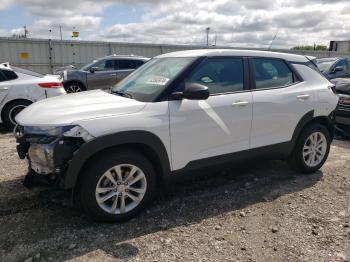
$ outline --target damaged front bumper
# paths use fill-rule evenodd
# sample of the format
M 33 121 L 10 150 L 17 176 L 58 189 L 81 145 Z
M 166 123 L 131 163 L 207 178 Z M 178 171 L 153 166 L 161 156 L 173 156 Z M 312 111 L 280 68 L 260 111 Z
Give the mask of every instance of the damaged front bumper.
M 85 130 L 77 126 L 73 127 L 72 126 L 63 128 L 61 126 L 60 130 L 54 129 L 46 129 L 32 128 L 17 126 L 14 131 L 17 141 L 17 151 L 20 158 L 23 159 L 27 158 L 29 167 L 29 173 L 34 173 L 43 176 L 44 178 L 52 183 L 58 183 L 60 186 L 63 182 L 64 174 L 75 152 L 87 141 L 91 140 L 93 137 L 88 134 Z

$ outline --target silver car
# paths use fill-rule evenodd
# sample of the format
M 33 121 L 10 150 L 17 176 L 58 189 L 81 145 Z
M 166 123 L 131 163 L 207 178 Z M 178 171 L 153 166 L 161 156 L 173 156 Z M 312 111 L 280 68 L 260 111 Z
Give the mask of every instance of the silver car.
M 108 89 L 124 78 L 137 68 L 139 67 L 149 60 L 149 58 L 131 55 L 131 56 L 112 55 L 94 60 L 78 69 L 71 67 L 58 73 L 62 74 L 64 81 L 64 86 L 67 93 L 72 93 L 96 89 Z

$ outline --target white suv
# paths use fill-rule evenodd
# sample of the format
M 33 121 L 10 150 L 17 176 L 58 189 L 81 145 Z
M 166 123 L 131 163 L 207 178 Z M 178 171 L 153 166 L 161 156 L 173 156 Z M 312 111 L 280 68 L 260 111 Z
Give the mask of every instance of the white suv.
M 314 64 L 305 56 L 269 52 L 238 50 L 216 50 L 212 49 L 176 52 L 158 56 L 151 60 L 114 87 L 111 94 L 101 91 L 91 91 L 54 98 L 38 102 L 23 110 L 16 118 L 19 124 L 16 130 L 19 157 L 27 157 L 30 169 L 29 176 L 42 176 L 65 189 L 73 189 L 73 196 L 80 202 L 87 213 L 98 221 L 122 221 L 132 217 L 152 200 L 160 186 L 178 176 L 199 169 L 218 166 L 248 157 L 273 157 L 287 160 L 298 172 L 309 173 L 318 170 L 326 161 L 333 136 L 332 113 L 339 99 L 332 92 L 331 83 L 315 70 Z

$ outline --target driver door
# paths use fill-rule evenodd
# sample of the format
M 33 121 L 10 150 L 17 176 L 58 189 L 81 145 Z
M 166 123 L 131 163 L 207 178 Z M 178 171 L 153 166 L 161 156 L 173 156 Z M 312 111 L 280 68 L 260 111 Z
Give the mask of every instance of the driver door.
M 88 89 L 108 89 L 112 87 L 117 81 L 117 73 L 115 60 L 111 59 L 106 59 L 108 60 L 103 60 L 92 66 L 95 70 L 93 71 L 88 71 L 87 76 Z
M 231 153 L 244 150 L 249 149 L 250 145 L 250 134 L 252 118 L 252 94 L 247 88 L 247 65 L 244 58 L 238 57 L 228 57 L 226 58 L 210 58 L 206 59 L 189 74 L 185 81 L 197 83 L 207 86 L 210 92 L 210 97 L 206 100 L 189 100 L 185 99 L 181 100 L 169 101 L 170 125 L 170 132 L 173 170 L 181 169 L 187 166 L 190 162 L 194 162 L 205 159 L 201 164 L 208 164 L 216 157 L 221 157 Z

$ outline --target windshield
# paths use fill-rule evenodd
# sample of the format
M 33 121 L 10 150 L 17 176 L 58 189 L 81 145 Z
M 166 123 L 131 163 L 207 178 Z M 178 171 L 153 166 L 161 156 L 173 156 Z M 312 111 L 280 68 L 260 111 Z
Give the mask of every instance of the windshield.
M 93 60 L 88 63 L 82 66 L 79 70 L 81 70 L 85 71 L 89 70 L 90 67 L 95 64 L 98 60 Z
M 112 92 L 121 95 L 145 102 L 149 102 L 153 101 L 165 90 L 169 83 L 179 75 L 195 58 L 191 57 L 181 58 L 182 57 L 156 58 L 151 60 L 142 66 L 133 73 L 112 88 Z
M 317 61 L 317 65 L 319 69 L 321 72 L 328 71 L 334 63 L 335 62 L 338 60 L 334 59 L 318 59 Z

